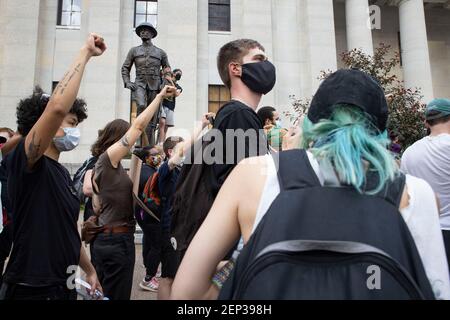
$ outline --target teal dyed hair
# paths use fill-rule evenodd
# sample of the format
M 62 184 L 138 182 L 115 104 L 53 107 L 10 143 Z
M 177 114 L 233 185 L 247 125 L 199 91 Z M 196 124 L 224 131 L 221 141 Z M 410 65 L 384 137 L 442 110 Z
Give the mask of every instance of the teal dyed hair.
M 386 132 L 380 134 L 376 127 L 369 120 L 369 116 L 358 108 L 350 105 L 336 105 L 330 119 L 323 119 L 314 125 L 306 116 L 303 125 L 303 147 L 310 150 L 317 159 L 324 158 L 330 160 L 342 182 L 354 186 L 359 193 L 375 194 L 381 191 L 389 180 L 393 180 L 398 172 L 398 168 L 393 157 L 387 147 L 390 142 Z M 367 164 L 369 169 L 377 173 L 379 178 L 377 187 L 372 190 L 363 190 L 366 182 L 366 174 Z M 367 160 L 366 164 L 361 160 Z

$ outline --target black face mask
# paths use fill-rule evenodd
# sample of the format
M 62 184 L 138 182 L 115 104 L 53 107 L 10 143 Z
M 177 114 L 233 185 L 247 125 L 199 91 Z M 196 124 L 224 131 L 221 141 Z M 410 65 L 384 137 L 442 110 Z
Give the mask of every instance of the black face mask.
M 175 78 L 178 82 L 181 78 L 181 74 L 177 73 L 175 76 Z
M 271 62 L 267 61 L 252 63 L 247 63 L 242 65 L 242 74 L 241 78 L 245 85 L 253 91 L 257 93 L 266 94 L 272 90 L 275 84 L 276 80 L 276 71 L 275 67 Z

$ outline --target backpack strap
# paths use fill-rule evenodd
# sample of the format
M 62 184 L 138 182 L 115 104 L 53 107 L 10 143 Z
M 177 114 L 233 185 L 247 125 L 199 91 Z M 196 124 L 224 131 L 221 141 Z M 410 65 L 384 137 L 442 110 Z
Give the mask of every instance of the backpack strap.
M 306 150 L 302 149 L 296 149 L 292 150 L 284 151 L 272 155 L 278 174 L 278 178 L 280 186 L 280 190 L 284 191 L 294 189 L 298 189 L 312 187 L 321 186 L 320 182 L 309 161 Z
M 304 188 L 322 186 L 315 172 L 310 163 L 306 150 L 302 149 L 295 149 L 272 154 L 278 174 L 278 178 L 280 186 L 280 190 L 287 190 Z M 393 182 L 388 182 L 384 188 L 376 196 L 385 200 L 398 208 L 400 204 L 405 184 L 406 178 L 404 174 L 400 173 Z M 341 184 L 337 175 L 330 162 L 324 161 L 319 161 L 320 170 L 324 178 L 324 187 L 346 187 Z M 366 190 L 372 188 L 376 185 L 378 177 L 375 172 L 369 172 L 367 176 Z
M 406 183 L 406 177 L 403 173 L 399 173 L 397 177 L 394 180 L 387 183 L 383 190 L 382 190 L 375 196 L 382 198 L 387 201 L 393 205 L 397 208 L 399 208 L 403 193 L 404 188 Z
M 320 171 L 324 179 L 324 181 L 323 186 L 328 187 L 342 187 L 341 183 L 336 173 L 336 172 L 329 159 L 321 158 L 323 159 L 318 160 Z

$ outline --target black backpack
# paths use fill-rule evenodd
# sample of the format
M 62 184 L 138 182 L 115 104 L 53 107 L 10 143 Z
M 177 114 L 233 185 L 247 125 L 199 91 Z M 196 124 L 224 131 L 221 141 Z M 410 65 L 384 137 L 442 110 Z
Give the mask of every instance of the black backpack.
M 171 236 L 177 251 L 182 251 L 182 256 L 205 219 L 214 202 L 217 192 L 212 182 L 213 174 L 213 166 L 205 163 L 202 156 L 204 151 L 210 148 L 215 138 L 213 133 L 209 131 L 200 139 L 195 142 L 188 152 L 187 158 L 181 170 L 178 180 L 171 210 L 172 221 L 171 224 Z M 229 115 L 237 109 L 234 108 L 236 101 L 230 101 L 221 107 L 216 116 L 213 127 L 215 129 L 219 129 Z M 260 121 L 255 112 L 254 117 L 259 123 Z
M 90 158 L 85 161 L 79 169 L 78 169 L 73 178 L 73 185 L 76 191 L 77 196 L 80 201 L 80 203 L 85 204 L 88 198 L 84 195 L 83 190 L 84 178 L 87 171 L 94 168 L 97 161 L 97 157 L 91 156 Z
M 325 177 L 326 183 L 322 186 L 310 164 L 305 150 L 293 150 L 280 153 L 273 158 L 279 162 L 278 175 L 280 191 L 237 259 L 235 267 L 220 293 L 219 299 L 337 299 L 435 299 L 411 234 L 398 209 L 405 183 L 405 176 L 401 175 L 376 196 L 360 194 L 351 187 L 336 187 L 336 179 Z M 367 191 L 376 183 L 375 174 L 368 174 Z M 320 172 L 324 173 L 322 164 Z

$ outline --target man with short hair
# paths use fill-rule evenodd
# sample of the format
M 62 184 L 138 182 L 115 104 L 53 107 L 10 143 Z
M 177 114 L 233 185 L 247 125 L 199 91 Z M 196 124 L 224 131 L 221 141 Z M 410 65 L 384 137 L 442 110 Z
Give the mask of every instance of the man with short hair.
M 259 42 L 249 39 L 239 39 L 226 44 L 220 49 L 217 59 L 217 66 L 219 74 L 224 84 L 231 90 L 231 100 L 220 108 L 213 122 L 212 138 L 207 132 L 192 148 L 186 159 L 196 159 L 197 145 L 207 143 L 211 141 L 216 142 L 215 133 L 222 137 L 222 147 L 218 142 L 215 149 L 214 160 L 212 164 L 207 164 L 203 156 L 201 165 L 195 162 L 185 165 L 181 171 L 172 209 L 172 245 L 177 252 L 178 260 L 177 270 L 190 242 L 211 208 L 213 202 L 223 184 L 236 165 L 244 158 L 267 154 L 268 147 L 262 124 L 255 111 L 259 104 L 263 95 L 269 93 L 275 85 L 276 79 L 276 68 L 268 59 L 264 48 Z
M 450 261 L 450 99 L 435 99 L 427 105 L 426 114 L 426 125 L 430 132 L 429 136 L 423 138 L 407 148 L 402 157 L 401 165 L 401 169 L 406 173 L 416 176 L 425 180 L 430 184 L 437 196 L 440 204 L 440 219 L 448 261 Z
M 216 125 L 213 127 L 222 133 L 224 140 L 223 164 L 217 162 L 212 165 L 212 193 L 215 198 L 225 180 L 240 160 L 249 157 L 268 153 L 267 139 L 263 135 L 263 125 L 257 115 L 256 110 L 263 95 L 268 94 L 274 87 L 276 80 L 276 70 L 274 65 L 269 61 L 264 48 L 259 42 L 251 39 L 239 39 L 226 44 L 220 49 L 217 59 L 218 72 L 223 82 L 230 89 L 231 100 L 220 109 L 215 120 Z M 231 130 L 255 131 L 257 138 L 257 146 L 250 145 L 252 141 L 245 140 L 243 153 L 238 148 L 236 141 L 228 141 L 226 131 Z M 234 145 L 233 163 L 226 163 L 229 158 L 227 147 L 230 143 Z

